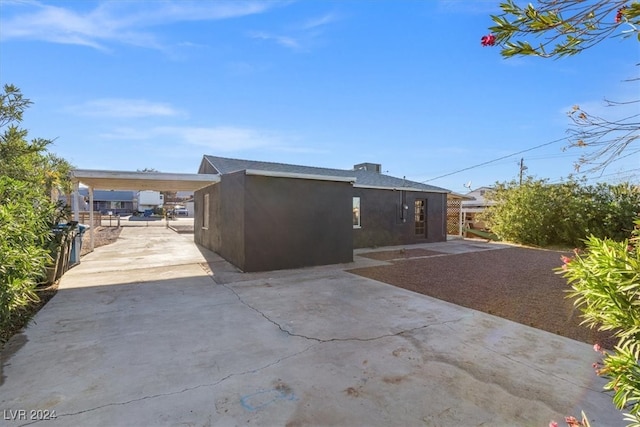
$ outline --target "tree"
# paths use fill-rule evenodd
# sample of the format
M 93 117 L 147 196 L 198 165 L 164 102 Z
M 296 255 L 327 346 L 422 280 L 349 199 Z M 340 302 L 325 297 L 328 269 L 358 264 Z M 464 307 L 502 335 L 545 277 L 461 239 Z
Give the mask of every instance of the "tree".
M 481 38 L 482 46 L 500 45 L 502 56 L 507 58 L 515 56 L 536 56 L 544 58 L 561 57 L 578 54 L 612 37 L 637 38 L 640 42 L 640 2 L 601 0 L 596 1 L 574 0 L 539 0 L 536 5 L 519 6 L 512 0 L 508 0 L 500 4 L 503 14 L 491 16 L 495 24 L 489 28 L 492 33 Z M 569 132 L 569 146 L 588 150 L 574 165 L 578 171 L 584 166 L 591 172 L 604 169 L 624 152 L 627 156 L 640 151 L 635 145 L 640 137 L 640 114 L 634 113 L 620 119 L 610 119 L 591 114 L 576 105 L 568 114 L 572 122 Z M 640 102 L 636 99 L 621 101 L 604 100 L 608 106 L 622 106 Z M 535 44 L 526 38 L 540 39 L 539 43 Z
M 617 36 L 630 37 L 635 34 L 640 42 L 640 2 L 602 0 L 596 1 L 574 0 L 539 0 L 537 7 L 530 3 L 524 7 L 519 6 L 512 0 L 508 0 L 500 4 L 503 14 L 490 16 L 496 25 L 489 27 L 493 35 L 493 42 L 502 46 L 501 54 L 506 57 L 522 55 L 533 55 L 543 57 L 560 57 L 579 53 L 611 37 Z M 535 47 L 528 40 L 521 40 L 530 35 L 545 38 Z
M 19 89 L 12 85 L 4 85 L 4 93 L 0 94 L 0 129 L 4 130 L 0 138 L 0 175 L 23 181 L 29 182 L 41 187 L 42 191 L 49 195 L 56 189 L 61 189 L 67 192 L 71 191 L 71 184 L 67 177 L 72 167 L 67 161 L 47 151 L 47 147 L 54 141 L 46 139 L 38 138 L 27 141 L 28 131 L 17 126 L 22 122 L 23 112 L 33 103 L 23 97 Z
M 62 207 L 53 200 L 52 190 L 61 188 L 67 190 L 71 186 L 67 175 L 72 166 L 63 159 L 47 151 L 47 147 L 52 141 L 38 138 L 27 141 L 28 132 L 18 126 L 22 122 L 23 113 L 32 103 L 24 98 L 19 89 L 12 85 L 4 85 L 4 91 L 0 96 L 0 195 L 0 326 L 3 330 L 13 322 L 13 316 L 22 308 L 38 299 L 35 290 L 38 280 L 42 278 L 46 264 L 51 261 L 50 246 L 56 241 L 52 232 L 52 224 L 57 223 Z

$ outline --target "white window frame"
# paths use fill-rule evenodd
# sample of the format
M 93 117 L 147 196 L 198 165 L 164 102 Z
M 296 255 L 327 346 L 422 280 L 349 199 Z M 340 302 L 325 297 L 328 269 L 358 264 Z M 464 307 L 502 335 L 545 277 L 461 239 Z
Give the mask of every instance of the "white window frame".
M 210 212 L 209 211 L 209 194 L 204 194 L 203 213 L 203 220 L 202 229 L 208 229 L 209 227 Z
M 359 197 L 353 197 L 353 227 L 354 229 L 361 228 L 361 198 Z M 357 225 L 356 222 L 356 218 L 357 220 Z

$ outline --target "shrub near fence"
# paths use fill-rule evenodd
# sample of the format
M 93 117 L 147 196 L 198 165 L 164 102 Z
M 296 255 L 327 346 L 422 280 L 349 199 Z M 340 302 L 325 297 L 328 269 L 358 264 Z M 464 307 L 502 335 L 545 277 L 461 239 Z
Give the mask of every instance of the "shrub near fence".
M 507 183 L 498 183 L 488 197 L 497 203 L 489 207 L 482 215 L 492 231 L 504 240 L 522 244 L 540 246 L 557 245 L 567 247 L 580 247 L 584 245 L 584 240 L 592 235 L 598 238 L 608 238 L 619 241 L 629 238 L 634 227 L 634 220 L 640 209 L 640 188 L 630 183 L 585 185 L 581 182 L 572 180 L 558 184 L 550 184 L 545 180 L 536 180 L 529 178 L 520 185 L 514 181 Z

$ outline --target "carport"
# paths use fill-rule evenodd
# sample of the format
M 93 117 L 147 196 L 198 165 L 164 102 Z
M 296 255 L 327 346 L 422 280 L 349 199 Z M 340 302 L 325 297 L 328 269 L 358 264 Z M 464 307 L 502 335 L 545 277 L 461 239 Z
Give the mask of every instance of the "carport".
M 174 173 L 148 172 L 116 171 L 104 170 L 74 169 L 71 173 L 71 178 L 74 185 L 74 190 L 72 206 L 75 221 L 79 220 L 78 190 L 81 183 L 88 186 L 89 192 L 89 206 L 93 207 L 93 193 L 94 189 L 105 190 L 138 190 L 173 191 L 195 191 L 209 185 L 220 181 L 219 175 L 213 174 L 196 174 Z M 94 230 L 92 226 L 89 230 L 90 236 L 90 250 L 94 250 Z M 93 224 L 93 208 L 89 212 L 90 223 Z

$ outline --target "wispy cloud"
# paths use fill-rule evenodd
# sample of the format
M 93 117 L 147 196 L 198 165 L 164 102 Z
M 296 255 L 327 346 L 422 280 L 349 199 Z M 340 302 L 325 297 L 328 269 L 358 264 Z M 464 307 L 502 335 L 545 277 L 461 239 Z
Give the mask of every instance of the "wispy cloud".
M 314 29 L 320 27 L 327 25 L 338 20 L 338 16 L 334 13 L 327 13 L 327 14 L 307 20 L 306 22 L 301 25 L 301 29 L 306 30 Z
M 168 139 L 177 144 L 183 144 L 200 147 L 205 152 L 231 152 L 258 148 L 280 150 L 286 150 L 289 146 L 293 147 L 291 143 L 291 136 L 273 131 L 249 128 L 229 126 L 198 127 L 186 126 L 159 126 L 145 129 L 128 127 L 116 128 L 107 133 L 99 134 L 102 138 L 114 140 L 127 140 L 134 141 Z
M 122 118 L 161 117 L 166 117 L 184 115 L 183 112 L 166 103 L 153 102 L 145 100 L 137 99 L 107 98 L 92 100 L 79 105 L 67 107 L 65 111 L 82 116 Z
M 295 49 L 300 49 L 301 47 L 299 41 L 292 37 L 272 34 L 265 32 L 250 32 L 249 34 L 251 38 L 270 41 L 274 41 L 278 44 L 285 47 Z
M 496 14 L 500 12 L 499 3 L 494 0 L 476 0 L 472 1 L 466 0 L 438 0 L 438 9 L 442 12 L 448 13 L 481 14 Z
M 5 4 L 3 17 L 0 21 L 0 40 L 29 39 L 57 43 L 82 45 L 107 51 L 110 43 L 118 43 L 138 46 L 147 48 L 162 49 L 162 44 L 151 30 L 152 27 L 179 22 L 221 20 L 262 13 L 269 9 L 279 5 L 278 1 L 263 2 L 259 1 L 184 1 L 144 2 L 106 2 L 88 11 L 78 10 L 31 1 L 21 2 L 9 2 Z M 13 13 L 7 13 L 10 5 Z
M 159 128 L 158 131 L 178 137 L 184 142 L 201 147 L 216 152 L 221 152 L 238 151 L 256 148 L 274 147 L 282 145 L 284 141 L 281 136 L 267 131 L 245 128 L 225 126 L 217 127 L 169 127 Z
M 328 13 L 318 17 L 311 18 L 301 23 L 292 26 L 288 29 L 276 31 L 254 31 L 247 33 L 251 38 L 274 42 L 279 45 L 297 51 L 308 51 L 322 34 L 324 27 L 338 20 L 338 15 L 334 13 Z

